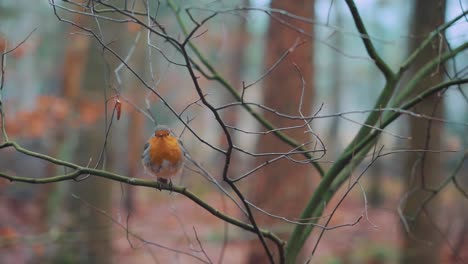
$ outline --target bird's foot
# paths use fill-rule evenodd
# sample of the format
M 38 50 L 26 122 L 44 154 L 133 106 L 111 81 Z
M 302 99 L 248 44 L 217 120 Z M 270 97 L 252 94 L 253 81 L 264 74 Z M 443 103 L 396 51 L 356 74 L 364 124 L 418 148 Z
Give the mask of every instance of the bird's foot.
M 171 180 L 169 180 L 170 191 L 170 195 L 172 193 L 173 189 L 173 185 Z
M 161 183 L 168 185 L 170 188 L 170 193 L 172 193 L 173 188 L 173 184 L 171 180 L 169 179 L 170 180 L 163 178 L 157 178 L 157 180 L 160 184 Z M 159 186 L 159 190 L 161 191 L 162 190 Z
M 160 184 L 158 185 L 159 187 L 158 188 L 161 192 L 162 190 L 161 185 L 160 185 L 161 183 L 163 184 L 168 184 L 168 180 L 164 178 L 157 178 L 157 182 L 160 183 Z

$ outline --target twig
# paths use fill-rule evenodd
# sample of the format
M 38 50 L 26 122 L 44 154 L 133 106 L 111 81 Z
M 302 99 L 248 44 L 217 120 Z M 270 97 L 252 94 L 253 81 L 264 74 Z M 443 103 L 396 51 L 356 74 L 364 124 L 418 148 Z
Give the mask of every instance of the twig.
M 213 263 L 212 261 L 204 249 L 202 244 L 200 240 L 196 231 L 195 227 L 194 226 L 192 227 L 198 244 L 200 248 L 200 249 L 208 261 L 208 263 Z

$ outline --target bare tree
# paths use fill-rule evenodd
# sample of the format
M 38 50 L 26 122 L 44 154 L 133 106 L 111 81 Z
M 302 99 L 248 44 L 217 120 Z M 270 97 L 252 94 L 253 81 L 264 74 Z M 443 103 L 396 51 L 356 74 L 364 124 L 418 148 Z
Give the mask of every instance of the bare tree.
M 263 81 L 263 99 L 265 106 L 280 112 L 298 116 L 311 114 L 314 90 L 313 73 L 313 42 L 310 38 L 290 29 L 286 24 L 308 34 L 313 35 L 313 26 L 309 23 L 304 23 L 288 17 L 274 14 L 270 19 L 266 42 L 265 63 L 266 71 L 273 72 Z M 312 190 L 314 179 L 313 169 L 301 155 L 287 155 L 294 149 L 286 143 L 279 142 L 276 136 L 272 134 L 260 135 L 256 148 L 258 153 L 277 153 L 282 156 L 285 152 L 285 158 L 272 163 L 258 171 L 251 181 L 252 203 L 273 214 L 293 219 L 299 214 Z M 277 127 L 284 128 L 285 134 L 304 144 L 305 148 L 316 150 L 324 149 L 314 137 L 314 132 L 305 120 L 295 120 L 282 117 L 272 112 L 267 112 L 263 115 Z M 271 8 L 280 9 L 299 16 L 314 19 L 314 1 L 297 1 L 293 3 L 281 1 L 272 1 Z M 256 240 L 250 251 L 249 263 L 266 263 L 265 254 L 260 249 Z M 270 227 L 279 224 L 279 220 L 258 211 L 256 218 L 261 223 Z M 270 162 L 271 156 L 265 156 L 258 160 L 260 164 Z M 279 232 L 280 238 L 287 239 L 289 231 Z M 270 199 L 275 196 L 279 199 Z
M 416 49 L 394 70 L 374 46 L 378 40 L 369 34 L 360 11 L 353 0 L 344 0 L 357 29 L 353 32 L 345 32 L 338 28 L 339 34 L 349 34 L 361 40 L 368 57 L 385 81 L 383 87 L 375 87 L 380 93 L 372 109 L 321 115 L 319 105 L 316 110 L 310 107 L 313 94 L 312 42 L 317 41 L 311 28 L 320 24 L 313 19 L 313 5 L 311 1 L 296 5 L 275 2 L 271 8 L 210 6 L 181 6 L 175 1 L 141 1 L 141 5 L 135 5 L 127 1 L 116 3 L 108 1 L 49 1 L 51 9 L 58 20 L 71 26 L 80 34 L 93 40 L 109 67 L 110 78 L 102 86 L 105 103 L 122 94 L 108 88 L 120 83 L 115 70 L 120 66 L 137 80 L 139 87 L 131 92 L 148 93 L 159 101 L 166 111 L 171 112 L 183 129 L 181 133 L 187 141 L 194 142 L 221 158 L 214 169 L 205 165 L 205 155 L 186 148 L 187 170 L 200 175 L 210 188 L 217 191 L 236 208 L 237 214 L 218 208 L 187 187 L 162 183 L 153 180 L 112 172 L 104 167 L 47 155 L 22 146 L 17 140 L 10 136 L 5 116 L 8 112 L 2 96 L 7 68 L 6 58 L 20 45 L 4 48 L 1 58 L 0 109 L 2 138 L 0 150 L 20 153 L 63 169 L 63 173 L 42 177 L 31 175 L 18 175 L 0 168 L 0 177 L 9 181 L 36 184 L 46 184 L 68 181 L 76 185 L 86 184 L 95 196 L 102 197 L 108 190 L 105 185 L 114 182 L 180 194 L 220 220 L 252 234 L 259 248 L 261 257 L 271 263 L 298 263 L 302 252 L 306 252 L 310 262 L 324 233 L 328 230 L 354 226 L 367 216 L 367 208 L 365 204 L 362 214 L 354 221 L 331 226 L 331 220 L 349 193 L 360 186 L 360 179 L 378 158 L 395 153 L 410 152 L 423 153 L 442 150 L 414 149 L 386 152 L 375 143 L 382 134 L 392 135 L 386 128 L 402 115 L 433 122 L 449 122 L 433 113 L 421 113 L 413 111 L 414 107 L 447 89 L 467 84 L 466 66 L 455 70 L 449 79 L 426 84 L 424 90 L 418 89 L 440 66 L 460 56 L 468 47 L 468 41 L 440 52 L 419 66 L 418 61 L 435 40 L 443 39 L 444 32 L 456 23 L 464 23 L 468 11 L 461 11 L 453 20 L 431 27 L 431 34 L 423 37 Z M 224 75 L 219 66 L 222 62 L 211 59 L 203 41 L 212 24 L 226 16 L 243 16 L 248 13 L 265 14 L 272 20 L 269 32 L 268 55 L 266 59 L 267 69 L 253 83 L 241 82 L 243 87 L 236 87 Z M 191 85 L 185 89 L 179 85 L 170 86 L 182 98 L 189 91 L 197 97 L 180 107 L 160 90 L 155 72 L 163 76 L 148 63 L 150 82 L 129 61 L 130 54 L 115 47 L 118 40 L 105 29 L 106 25 L 118 26 L 138 25 L 146 37 L 145 49 L 181 72 L 169 80 L 176 82 L 188 80 Z M 358 132 L 329 168 L 325 170 L 320 163 L 326 149 L 319 135 L 314 132 L 311 123 L 318 118 L 343 118 L 358 113 L 367 115 Z M 109 214 L 106 196 L 95 206 L 74 195 L 76 200 L 99 218 L 98 222 L 114 225 L 125 230 L 129 244 L 133 249 L 132 238 L 147 246 L 153 246 L 211 264 L 212 259 L 194 229 L 195 237 L 200 250 L 194 253 L 161 245 L 140 236 Z M 222 140 L 213 143 L 196 130 L 192 121 L 194 117 L 186 114 L 197 107 L 208 113 L 209 124 L 221 132 Z M 227 123 L 223 112 L 240 110 L 249 114 L 262 129 L 252 130 Z M 233 136 L 234 131 L 248 136 L 255 135 L 268 139 L 260 141 L 257 151 L 240 145 Z M 421 204 L 425 205 L 450 183 L 457 183 L 456 176 L 461 165 L 457 166 Z M 216 84 L 217 89 L 225 89 L 232 97 L 231 101 L 220 104 L 211 98 L 207 84 Z M 108 120 L 102 142 L 99 146 L 81 146 L 81 152 L 97 148 L 106 153 L 112 121 Z M 144 103 L 129 100 L 125 104 L 154 122 L 151 111 Z M 249 90 L 254 89 L 264 79 L 265 98 L 263 102 L 249 95 Z M 263 161 L 252 166 L 238 163 L 233 157 L 234 153 Z M 278 222 L 294 229 L 289 236 L 274 227 L 263 228 L 263 223 Z M 72 19 L 73 15 L 88 17 L 96 22 L 94 27 Z M 316 234 L 313 249 L 305 247 L 312 234 Z M 355 178 L 350 176 L 363 161 L 365 165 Z M 90 248 L 97 252 L 99 246 L 89 237 Z M 415 69 L 407 82 L 402 80 L 410 69 Z M 120 104 L 114 103 L 111 113 L 119 112 Z M 275 166 L 283 162 L 289 166 L 287 171 Z M 319 182 L 316 186 L 309 178 L 315 174 Z M 459 164 L 463 164 L 467 156 L 466 151 L 457 151 L 464 155 Z M 233 166 L 243 167 L 240 173 L 233 173 Z M 257 188 L 259 195 L 255 196 L 251 188 Z M 163 19 L 161 11 L 171 14 Z M 331 204 L 331 199 L 336 196 L 338 202 Z M 462 188 L 457 188 L 459 193 L 466 194 Z M 106 261 L 105 257 L 94 260 Z M 106 245 L 102 253 L 108 252 Z M 253 253 L 251 259 L 258 259 Z

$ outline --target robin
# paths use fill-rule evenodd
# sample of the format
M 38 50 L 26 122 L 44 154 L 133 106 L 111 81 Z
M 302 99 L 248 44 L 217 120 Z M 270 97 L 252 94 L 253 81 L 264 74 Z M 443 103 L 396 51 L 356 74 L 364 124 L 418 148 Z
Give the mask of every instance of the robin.
M 157 177 L 157 181 L 163 183 L 172 185 L 171 179 L 182 171 L 184 160 L 184 153 L 178 140 L 172 133 L 168 126 L 160 125 L 155 128 L 154 135 L 151 136 L 144 146 L 144 150 L 142 156 L 142 162 L 146 172 Z

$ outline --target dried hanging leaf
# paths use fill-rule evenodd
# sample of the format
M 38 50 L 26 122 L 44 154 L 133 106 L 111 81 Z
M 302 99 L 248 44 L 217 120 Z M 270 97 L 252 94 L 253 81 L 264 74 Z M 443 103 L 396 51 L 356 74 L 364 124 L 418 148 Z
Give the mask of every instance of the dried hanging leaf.
M 121 112 L 122 108 L 122 104 L 120 100 L 119 99 L 118 97 L 116 100 L 115 107 L 116 107 L 117 119 L 118 120 L 120 120 Z

